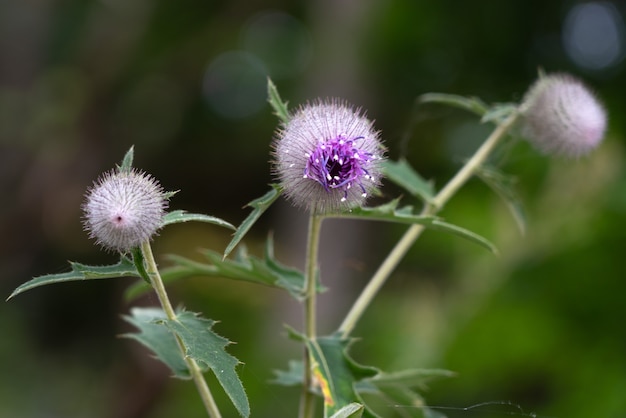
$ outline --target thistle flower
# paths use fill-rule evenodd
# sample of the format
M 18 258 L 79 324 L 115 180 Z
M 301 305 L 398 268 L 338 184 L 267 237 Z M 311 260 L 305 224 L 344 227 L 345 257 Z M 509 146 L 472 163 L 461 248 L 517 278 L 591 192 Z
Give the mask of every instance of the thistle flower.
M 162 188 L 156 180 L 143 172 L 139 172 L 133 169 L 127 170 L 118 169 L 104 174 L 97 180 L 87 193 L 85 201 L 82 207 L 84 214 L 84 228 L 97 243 L 107 249 L 124 252 L 138 246 L 143 242 L 150 239 L 162 225 L 163 219 L 168 202 Z
M 384 149 L 379 138 L 379 132 L 373 128 L 373 123 L 366 118 L 360 109 L 355 110 L 343 101 L 335 99 L 324 102 L 320 101 L 303 106 L 293 114 L 288 122 L 278 131 L 273 144 L 273 169 L 285 191 L 287 198 L 297 206 L 321 213 L 346 210 L 363 204 L 367 196 L 379 186 L 381 174 L 380 164 L 384 157 Z
M 529 90 L 525 97 L 521 107 L 522 117 L 522 135 L 528 139 L 535 147 L 544 153 L 572 157 L 577 157 L 587 154 L 600 144 L 603 138 L 607 123 L 607 115 L 605 109 L 595 96 L 578 80 L 566 74 L 556 74 L 541 77 Z

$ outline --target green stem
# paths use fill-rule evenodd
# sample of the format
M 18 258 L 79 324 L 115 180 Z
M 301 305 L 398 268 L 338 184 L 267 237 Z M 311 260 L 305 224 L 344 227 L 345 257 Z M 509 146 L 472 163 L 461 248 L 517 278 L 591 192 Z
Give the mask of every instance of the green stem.
M 317 266 L 320 233 L 323 216 L 312 212 L 309 221 L 308 237 L 305 272 L 305 297 L 304 312 L 305 332 L 307 339 L 314 340 L 317 336 L 316 326 Z M 311 390 L 312 380 L 312 365 L 309 353 L 305 347 L 304 360 L 304 378 L 300 404 L 299 418 L 312 418 L 314 414 L 315 400 L 315 396 Z
M 177 315 L 171 304 L 155 261 L 149 241 L 145 241 L 141 246 L 141 250 L 146 266 L 146 271 L 149 276 L 152 285 L 158 297 L 160 303 L 169 321 L 178 321 Z M 201 370 L 195 361 L 186 355 L 186 351 L 183 343 L 179 336 L 175 334 L 176 340 L 181 352 L 181 354 L 186 363 L 196 387 L 205 406 L 208 416 L 212 418 L 221 418 L 221 414 L 215 402 Z
M 416 224 L 409 228 L 388 255 L 355 302 L 339 328 L 339 332 L 345 337 L 349 336 L 365 311 L 380 289 L 405 255 L 424 230 L 424 226 Z M 499 142 L 507 133 L 517 120 L 519 113 L 515 111 L 497 127 L 467 162 L 422 211 L 421 215 L 436 215 L 448 201 L 473 175 L 478 168 L 483 164 Z

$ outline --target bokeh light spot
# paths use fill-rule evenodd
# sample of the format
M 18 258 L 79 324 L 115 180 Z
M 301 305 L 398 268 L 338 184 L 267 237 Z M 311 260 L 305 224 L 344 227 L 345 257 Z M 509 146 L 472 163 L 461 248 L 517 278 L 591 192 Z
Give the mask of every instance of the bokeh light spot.
M 599 71 L 606 70 L 616 65 L 624 58 L 624 22 L 620 13 L 613 5 L 607 2 L 592 2 L 577 5 L 571 8 L 565 19 L 562 36 L 565 50 L 572 61 L 582 68 Z
M 223 117 L 230 119 L 239 119 L 249 117 L 256 113 L 265 105 L 266 93 L 266 87 L 268 72 L 262 61 L 254 55 L 244 51 L 229 51 L 218 56 L 210 63 L 204 77 L 203 93 L 207 101 L 214 111 Z

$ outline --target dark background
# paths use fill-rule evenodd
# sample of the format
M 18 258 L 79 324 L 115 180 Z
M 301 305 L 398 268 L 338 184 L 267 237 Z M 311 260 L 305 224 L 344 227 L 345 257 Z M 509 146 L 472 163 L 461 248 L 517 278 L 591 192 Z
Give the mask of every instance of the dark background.
M 474 180 L 453 199 L 441 215 L 490 239 L 501 249 L 499 258 L 459 238 L 428 231 L 413 247 L 355 331 L 354 357 L 360 362 L 390 371 L 431 366 L 456 371 L 458 377 L 434 382 L 423 395 L 449 417 L 626 417 L 626 341 L 625 318 L 626 176 L 624 170 L 625 2 L 353 0 L 331 1 L 11 0 L 0 2 L 0 293 L 6 298 L 17 285 L 37 275 L 67 271 L 67 260 L 105 264 L 116 258 L 93 245 L 82 230 L 80 205 L 85 191 L 102 172 L 111 169 L 134 144 L 136 166 L 153 174 L 169 190 L 182 190 L 172 199 L 171 208 L 207 213 L 237 224 L 249 213 L 242 205 L 265 193 L 272 179 L 268 159 L 277 122 L 265 100 L 265 81 L 269 74 L 292 107 L 317 97 L 340 96 L 365 109 L 381 131 L 392 158 L 403 157 L 440 188 L 491 129 L 463 111 L 436 106 L 414 107 L 416 96 L 432 91 L 478 96 L 489 102 L 519 101 L 541 67 L 548 72 L 569 72 L 585 80 L 604 102 L 611 116 L 606 141 L 590 156 L 573 161 L 545 158 L 522 142 L 512 147 L 505 170 L 516 177 L 529 224 L 525 235 L 520 234 L 502 202 L 480 182 Z M 134 305 L 156 305 L 154 295 L 129 303 L 122 296 L 131 279 L 45 286 L 0 304 L 0 417 L 201 417 L 204 410 L 192 384 L 175 380 L 136 343 L 116 336 L 131 331 L 121 317 Z M 268 384 L 273 370 L 300 356 L 300 348 L 285 338 L 283 324 L 300 327 L 298 307 L 279 291 L 217 279 L 196 278 L 171 287 L 173 300 L 220 322 L 214 330 L 235 342 L 228 350 L 246 364 L 239 369 L 256 417 L 295 416 L 298 391 Z M 403 231 L 403 227 L 360 223 L 327 224 L 322 254 L 322 280 L 329 289 L 320 302 L 320 332 L 336 328 L 360 289 Z M 302 266 L 304 214 L 282 202 L 271 209 L 245 240 L 252 253 L 260 254 L 266 234 L 274 230 L 277 256 L 286 263 Z M 223 251 L 230 238 L 229 232 L 209 225 L 185 224 L 164 229 L 154 243 L 155 254 L 179 253 L 195 258 L 198 247 Z M 236 416 L 219 388 L 211 382 L 225 416 Z M 390 405 L 383 414 L 390 417 L 408 405 Z M 386 187 L 387 197 L 395 197 L 397 189 Z

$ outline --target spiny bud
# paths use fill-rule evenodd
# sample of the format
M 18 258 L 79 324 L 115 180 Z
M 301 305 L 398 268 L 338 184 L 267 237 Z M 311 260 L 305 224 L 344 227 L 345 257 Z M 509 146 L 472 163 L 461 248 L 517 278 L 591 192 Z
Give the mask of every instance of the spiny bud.
M 566 74 L 555 74 L 541 77 L 529 90 L 525 97 L 521 107 L 522 117 L 522 135 L 528 139 L 535 147 L 546 154 L 561 155 L 571 157 L 576 157 L 584 155 L 596 148 L 603 139 L 607 124 L 607 115 L 605 109 L 595 96 L 578 80 Z
M 278 132 L 273 143 L 274 171 L 283 187 L 287 197 L 296 205 L 318 213 L 335 212 L 352 208 L 363 204 L 367 196 L 375 190 L 380 183 L 381 172 L 380 165 L 384 157 L 384 149 L 379 138 L 379 133 L 359 109 L 355 110 L 343 101 L 335 99 L 324 102 L 320 101 L 306 105 L 297 110 Z
M 86 199 L 83 205 L 84 217 L 84 228 L 95 241 L 107 249 L 124 252 L 138 246 L 143 242 L 150 239 L 162 225 L 165 212 L 168 202 L 162 188 L 156 180 L 147 174 L 131 169 L 127 170 L 119 169 L 104 174 L 98 179 L 86 194 Z

